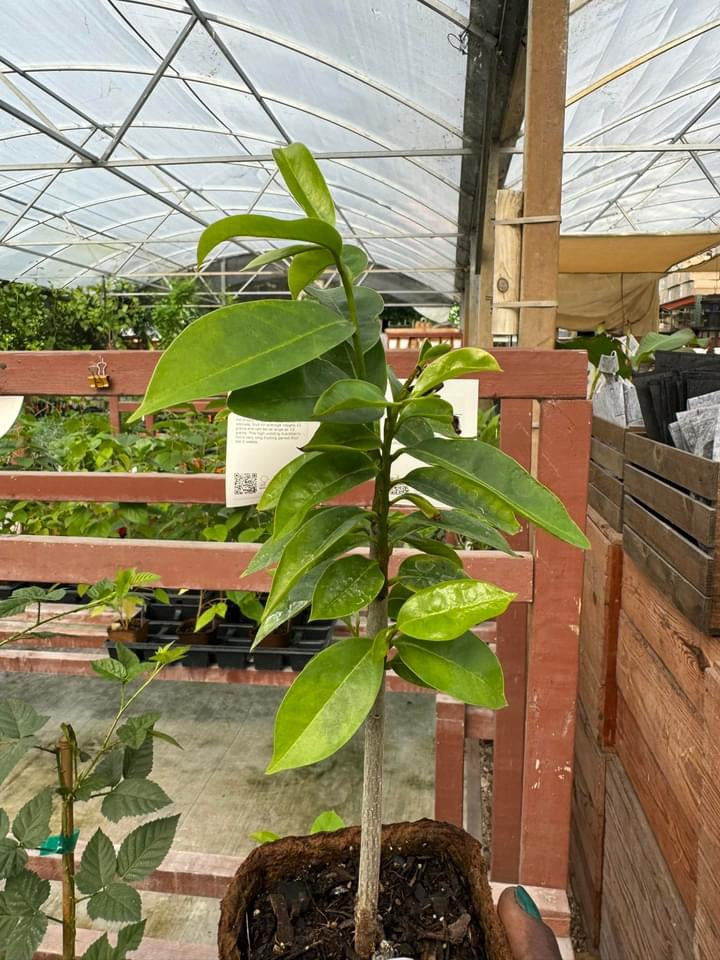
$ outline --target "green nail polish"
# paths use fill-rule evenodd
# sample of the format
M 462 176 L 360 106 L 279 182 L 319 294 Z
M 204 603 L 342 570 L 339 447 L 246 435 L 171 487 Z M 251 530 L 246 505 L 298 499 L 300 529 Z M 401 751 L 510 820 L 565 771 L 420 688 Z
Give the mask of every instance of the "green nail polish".
M 516 900 L 518 904 L 528 915 L 537 920 L 541 920 L 541 915 L 535 903 L 523 886 L 517 886 L 515 892 Z

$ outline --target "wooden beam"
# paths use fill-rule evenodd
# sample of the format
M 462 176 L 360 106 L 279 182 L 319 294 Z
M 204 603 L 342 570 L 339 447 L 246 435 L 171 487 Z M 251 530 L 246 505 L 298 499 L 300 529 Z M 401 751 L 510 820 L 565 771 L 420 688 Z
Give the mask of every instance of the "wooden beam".
M 568 22 L 568 0 L 529 0 L 524 140 L 523 188 L 525 217 L 560 217 L 561 199 Z M 523 230 L 521 301 L 557 302 L 558 291 L 559 220 L 555 222 L 525 223 Z M 520 346 L 552 349 L 554 344 L 557 308 L 551 307 L 522 307 L 520 314 Z
M 503 308 L 502 302 L 517 302 L 520 298 L 520 283 L 522 236 L 522 227 L 518 224 L 509 224 L 501 221 L 517 219 L 522 216 L 523 202 L 522 192 L 509 190 L 499 190 L 497 194 L 496 204 L 495 247 L 491 289 L 492 309 L 492 334 L 517 335 L 519 326 L 517 308 Z
M 496 145 L 492 144 L 489 149 L 488 155 L 483 218 L 478 239 L 479 250 L 471 251 L 468 281 L 476 285 L 475 300 L 466 325 L 465 344 L 491 350 L 493 343 L 493 318 L 492 301 L 495 236 L 494 224 L 499 172 L 499 153 Z
M 205 542 L 27 536 L 0 537 L 0 578 L 41 583 L 57 581 L 60 570 L 66 582 L 93 582 L 103 577 L 113 577 L 118 569 L 131 567 L 157 573 L 162 586 L 169 588 L 189 587 L 220 590 L 234 589 L 269 590 L 271 577 L 267 570 L 243 578 L 242 573 L 260 545 L 249 543 L 215 543 Z M 513 557 L 494 551 L 458 551 L 468 573 L 475 578 L 492 582 L 517 595 L 517 602 L 530 603 L 533 596 L 533 558 L 528 553 Z M 390 575 L 394 576 L 403 559 L 418 552 L 400 547 L 393 552 Z
M 436 696 L 435 805 L 435 819 L 463 827 L 463 819 L 466 712 L 465 704 L 439 692 Z

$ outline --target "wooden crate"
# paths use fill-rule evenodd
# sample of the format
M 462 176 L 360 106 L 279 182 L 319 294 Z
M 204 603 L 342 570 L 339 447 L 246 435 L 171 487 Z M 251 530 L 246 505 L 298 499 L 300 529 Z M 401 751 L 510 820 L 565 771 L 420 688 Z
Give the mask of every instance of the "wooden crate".
M 600 953 L 604 960 L 693 960 L 693 923 L 679 894 L 641 806 L 618 757 L 609 756 L 607 764 L 606 782 L 605 834 Z
M 589 504 L 615 530 L 621 533 L 623 521 L 623 485 L 625 452 L 625 440 L 628 430 L 613 423 L 593 416 L 588 500 Z
M 628 434 L 626 439 L 624 482 L 625 490 L 623 540 L 624 549 L 646 576 L 671 598 L 674 604 L 692 624 L 705 633 L 720 635 L 720 572 L 716 566 L 717 512 L 720 495 L 720 464 L 651 440 L 642 435 Z
M 616 706 L 616 654 L 622 580 L 623 551 L 622 538 L 603 517 L 590 507 L 588 511 L 586 531 L 591 547 L 585 558 L 582 607 L 581 611 L 578 698 L 599 746 L 610 747 L 614 743 Z
M 695 922 L 695 960 L 716 960 L 720 941 L 720 854 L 720 671 L 715 667 L 706 671 L 704 709 L 706 747 L 703 757 L 703 781 L 700 816 L 700 829 L 698 851 L 697 903 Z

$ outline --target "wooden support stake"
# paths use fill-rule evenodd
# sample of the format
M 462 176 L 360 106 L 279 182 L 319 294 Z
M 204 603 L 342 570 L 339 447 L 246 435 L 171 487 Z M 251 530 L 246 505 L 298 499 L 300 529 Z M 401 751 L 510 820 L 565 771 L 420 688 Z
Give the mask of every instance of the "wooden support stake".
M 528 217 L 550 217 L 560 214 L 561 198 L 568 21 L 568 0 L 529 0 L 523 173 L 524 215 Z M 521 301 L 557 301 L 558 283 L 559 222 L 527 223 L 523 228 L 521 290 Z M 520 310 L 520 346 L 552 349 L 555 340 L 556 308 L 525 307 Z
M 538 530 L 533 534 L 535 562 L 535 596 L 529 617 L 527 698 L 522 825 L 519 878 L 521 883 L 564 888 L 567 882 L 579 644 L 579 628 L 584 552 Z M 590 403 L 583 400 L 541 403 L 537 478 L 552 489 L 581 528 L 585 524 L 590 437 Z
M 492 328 L 494 335 L 518 335 L 518 309 L 504 308 L 500 305 L 503 301 L 518 302 L 520 295 L 520 280 L 522 233 L 522 227 L 518 225 L 495 224 L 495 249 L 492 294 L 493 303 Z M 499 190 L 497 194 L 495 210 L 497 220 L 513 219 L 521 216 L 523 207 L 523 196 L 521 192 L 509 190 Z
M 465 704 L 439 693 L 436 698 L 436 762 L 435 819 L 463 827 L 465 730 Z

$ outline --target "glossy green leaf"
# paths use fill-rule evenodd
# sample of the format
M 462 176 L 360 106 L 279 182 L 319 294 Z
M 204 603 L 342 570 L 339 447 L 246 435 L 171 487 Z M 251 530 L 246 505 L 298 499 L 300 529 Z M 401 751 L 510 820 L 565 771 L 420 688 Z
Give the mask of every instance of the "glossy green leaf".
M 454 416 L 454 409 L 449 402 L 438 396 L 430 396 L 428 397 L 418 397 L 410 400 L 404 404 L 398 422 L 403 422 L 414 418 L 421 417 L 427 420 L 436 420 L 451 424 Z
M 307 461 L 296 471 L 283 488 L 275 512 L 274 536 L 281 536 L 287 531 L 300 525 L 311 508 L 345 492 L 374 477 L 376 473 L 376 465 L 365 453 L 358 451 L 323 453 Z
M 336 220 L 334 203 L 326 182 L 312 154 L 304 144 L 297 142 L 273 150 L 273 156 L 290 193 L 309 217 L 316 217 L 333 226 Z
M 488 524 L 510 534 L 515 534 L 521 529 L 513 510 L 506 502 L 480 485 L 446 469 L 432 468 L 416 468 L 403 478 L 402 483 L 442 503 L 468 513 Z
M 347 377 L 347 373 L 326 359 L 320 357 L 270 380 L 239 390 L 232 391 L 228 398 L 228 407 L 232 412 L 252 419 L 275 422 L 312 421 L 315 404 L 323 392 L 334 383 Z
M 260 830 L 250 834 L 250 838 L 259 844 L 271 843 L 276 841 L 281 838 L 279 835 L 271 831 L 265 830 Z
M 443 641 L 454 639 L 480 623 L 501 615 L 516 596 L 492 584 L 468 579 L 450 581 L 419 591 L 406 601 L 399 613 L 397 620 L 398 629 L 409 636 L 424 640 Z
M 116 864 L 117 860 L 114 847 L 110 839 L 98 828 L 93 835 L 84 850 L 76 878 L 77 887 L 84 894 L 93 895 L 113 881 L 116 873 Z
M 50 832 L 50 819 L 52 812 L 52 791 L 48 788 L 41 791 L 25 803 L 14 818 L 12 826 L 12 831 L 14 835 L 25 847 L 37 849 Z
M 265 617 L 281 604 L 296 584 L 321 560 L 337 555 L 334 551 L 347 533 L 364 521 L 368 515 L 365 511 L 356 507 L 331 507 L 312 514 L 287 542 L 273 579 L 272 588 L 265 609 Z
M 8 837 L 4 837 L 0 839 L 0 879 L 5 879 L 13 876 L 21 872 L 27 864 L 28 856 L 26 852 L 20 844 L 14 839 Z
M 260 571 L 272 566 L 277 565 L 287 542 L 292 534 L 289 533 L 280 538 L 271 538 L 260 545 L 257 551 L 244 571 L 242 575 L 243 577 Z
M 114 922 L 124 922 L 139 921 L 141 917 L 141 901 L 140 894 L 132 887 L 124 883 L 114 882 L 89 898 L 87 902 L 87 908 L 88 916 L 93 920 L 102 919 Z
M 432 556 L 444 558 L 449 563 L 456 566 L 458 570 L 462 570 L 462 562 L 455 549 L 448 544 L 431 536 L 420 533 L 414 535 L 408 535 L 406 541 L 407 545 Z
M 336 642 L 313 658 L 291 686 L 281 704 L 276 717 L 273 756 L 267 771 L 272 773 L 317 762 L 333 754 L 348 741 L 361 725 L 375 700 L 384 675 L 384 658 L 366 638 L 351 637 Z
M 156 812 L 171 803 L 170 799 L 158 785 L 147 779 L 134 778 L 122 780 L 103 800 L 101 809 L 104 816 L 113 822 L 117 822 L 124 817 L 136 816 Z
M 505 539 L 495 528 L 486 523 L 459 510 L 442 511 L 432 524 L 437 528 L 456 533 L 475 542 L 482 544 L 510 555 L 516 555 Z
M 384 584 L 384 577 L 377 563 L 362 555 L 351 555 L 337 560 L 330 564 L 318 582 L 313 593 L 311 619 L 337 619 L 347 616 L 360 610 L 377 597 Z
M 439 583 L 465 576 L 464 572 L 447 558 L 420 554 L 408 557 L 401 563 L 397 576 L 398 582 L 412 591 L 416 592 Z
M 396 639 L 396 646 L 403 662 L 419 677 L 431 687 L 466 703 L 492 709 L 499 709 L 507 705 L 504 692 L 504 681 L 502 669 L 496 657 L 487 644 L 470 632 L 466 632 L 452 641 L 441 643 L 425 641 L 402 636 Z
M 363 352 L 367 352 L 379 341 L 381 332 L 381 325 L 379 317 L 384 307 L 384 302 L 381 296 L 370 287 L 362 286 L 353 286 L 353 295 L 360 339 Z M 315 286 L 307 287 L 307 293 L 314 299 L 331 309 L 347 320 L 351 320 L 351 314 L 344 288 L 340 286 L 329 287 L 325 288 Z M 333 360 L 332 353 L 328 358 Z
M 275 510 L 283 489 L 292 476 L 306 463 L 315 457 L 316 453 L 307 453 L 303 452 L 277 471 L 268 484 L 258 503 L 258 511 L 265 511 Z
M 352 335 L 352 325 L 334 312 L 311 300 L 294 303 L 286 301 L 260 300 L 224 307 L 200 317 L 184 329 L 162 355 L 153 373 L 141 406 L 130 419 L 135 420 L 165 407 L 241 389 L 275 378 L 316 358 Z
M 433 689 L 432 685 L 425 682 L 406 665 L 399 654 L 396 654 L 390 662 L 390 665 L 394 672 L 402 679 L 419 687 L 429 689 Z
M 380 338 L 377 341 L 364 355 L 366 371 L 366 379 L 377 387 L 385 395 L 387 383 L 387 369 L 385 349 Z
M 696 342 L 696 336 L 693 330 L 689 328 L 682 328 L 668 335 L 655 332 L 648 332 L 642 338 L 632 359 L 633 366 L 636 370 L 643 364 L 650 362 L 654 357 L 657 351 L 675 351 Z
M 160 866 L 170 849 L 176 833 L 179 815 L 152 820 L 142 824 L 124 838 L 117 855 L 117 875 L 127 882 L 136 882 L 144 879 Z
M 274 248 L 259 255 L 244 265 L 244 270 L 254 270 L 266 265 L 286 259 L 290 259 L 296 255 L 309 251 L 316 250 L 316 246 L 304 244 L 297 244 L 279 248 Z
M 310 829 L 310 835 L 319 833 L 336 831 L 345 827 L 345 822 L 333 809 L 320 813 L 313 823 Z
M 423 362 L 423 367 L 431 361 L 448 353 L 453 350 L 453 346 L 448 343 L 441 343 L 433 344 L 432 341 L 425 341 L 421 350 L 420 358 Z
M 35 733 L 47 723 L 49 716 L 38 714 L 32 706 L 17 698 L 10 698 L 0 702 L 0 740 L 17 740 Z
M 325 248 L 316 248 L 295 256 L 289 266 L 287 276 L 289 289 L 293 298 L 297 299 L 306 287 L 320 276 L 330 266 L 335 263 L 335 258 L 332 252 Z
M 531 476 L 518 462 L 492 445 L 473 439 L 449 440 L 434 438 L 408 450 L 415 457 L 480 486 L 492 495 L 505 501 L 513 511 L 530 520 L 537 526 L 566 542 L 585 549 L 589 548 L 589 542 L 557 496 Z
M 457 378 L 469 373 L 480 372 L 499 371 L 500 367 L 494 357 L 485 351 L 474 347 L 463 347 L 449 352 L 435 359 L 426 366 L 415 382 L 412 393 L 417 396 L 427 392 L 448 380 Z
M 346 379 L 338 381 L 327 389 L 317 401 L 314 412 L 317 416 L 328 417 L 333 416 L 337 422 L 356 422 L 363 423 L 369 420 L 380 420 L 388 404 L 381 390 L 375 385 L 363 380 Z
M 391 620 L 396 620 L 400 610 L 404 603 L 412 596 L 412 592 L 404 586 L 400 584 L 395 584 L 391 590 L 388 599 L 388 615 Z
M 380 449 L 380 439 L 375 429 L 370 425 L 355 424 L 351 425 L 328 423 L 321 423 L 311 439 L 303 448 L 304 451 L 329 451 L 351 449 L 370 451 Z
M 230 240 L 251 237 L 270 239 L 294 240 L 326 247 L 334 252 L 340 259 L 342 248 L 342 238 L 332 225 L 311 217 L 287 220 L 256 214 L 246 214 L 226 217 L 206 227 L 199 239 L 197 249 L 198 266 L 202 264 L 210 252 L 222 243 Z
M 398 423 L 395 433 L 395 439 L 400 443 L 409 447 L 414 446 L 428 439 L 432 438 L 435 434 L 435 429 L 434 424 L 427 420 L 419 418 L 411 418 Z

